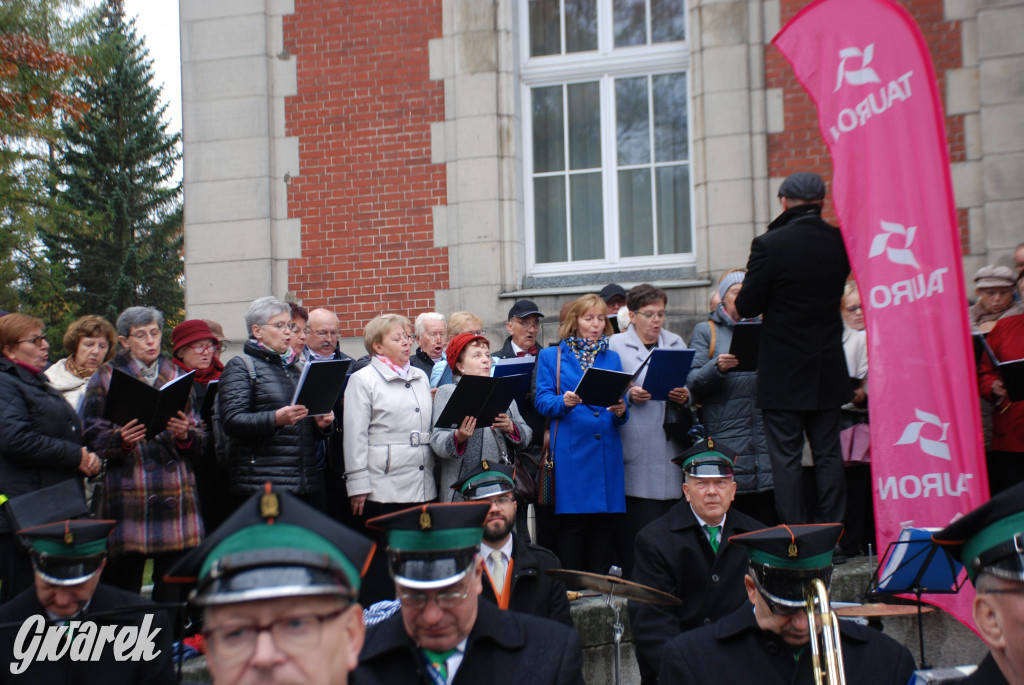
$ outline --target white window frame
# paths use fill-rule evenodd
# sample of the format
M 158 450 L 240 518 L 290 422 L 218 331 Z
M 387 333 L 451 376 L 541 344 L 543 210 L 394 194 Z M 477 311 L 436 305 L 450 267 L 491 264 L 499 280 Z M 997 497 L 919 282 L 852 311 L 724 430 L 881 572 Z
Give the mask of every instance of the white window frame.
M 520 15 L 520 53 L 523 57 L 520 73 L 522 111 L 524 223 L 527 273 L 532 276 L 597 273 L 618 270 L 627 271 L 647 268 L 688 267 L 696 265 L 695 201 L 693 190 L 693 86 L 690 69 L 688 41 L 683 41 L 614 49 L 612 0 L 598 0 L 598 47 L 596 51 L 537 57 L 530 57 L 528 0 L 523 0 Z M 686 164 L 690 172 L 690 214 L 691 252 L 631 257 L 620 257 L 618 222 L 618 176 L 616 126 L 608 124 L 616 122 L 614 80 L 623 77 L 654 76 L 667 73 L 682 73 L 686 74 L 688 159 Z M 604 259 L 537 263 L 535 254 L 532 112 L 531 88 L 594 81 L 599 83 L 601 103 L 601 162 L 604 227 Z M 661 165 L 654 161 L 652 148 L 651 170 Z M 572 248 L 570 232 L 568 252 L 571 259 Z M 687 38 L 690 29 L 687 21 Z

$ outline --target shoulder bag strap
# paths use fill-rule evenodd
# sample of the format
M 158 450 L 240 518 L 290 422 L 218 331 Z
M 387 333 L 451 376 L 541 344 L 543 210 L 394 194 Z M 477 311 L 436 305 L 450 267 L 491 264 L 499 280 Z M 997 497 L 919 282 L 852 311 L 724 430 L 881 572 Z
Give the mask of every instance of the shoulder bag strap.
M 561 396 L 560 385 L 561 348 L 559 344 L 557 350 L 556 373 L 556 393 Z M 549 454 L 548 459 L 553 462 L 554 445 L 559 423 L 556 418 L 554 430 L 551 436 L 549 448 Z
M 716 342 L 716 327 L 714 321 L 709 320 L 710 332 L 710 343 L 708 352 L 709 360 L 713 358 Z

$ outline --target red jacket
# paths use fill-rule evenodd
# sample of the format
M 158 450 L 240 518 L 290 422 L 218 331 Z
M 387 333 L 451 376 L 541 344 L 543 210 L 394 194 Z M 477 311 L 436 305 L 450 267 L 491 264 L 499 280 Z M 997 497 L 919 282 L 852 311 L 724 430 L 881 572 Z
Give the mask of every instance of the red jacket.
M 982 357 L 979 373 L 979 388 L 982 396 L 991 399 L 996 406 L 993 413 L 993 431 L 990 449 L 996 451 L 1024 453 L 1024 401 L 1010 403 L 1005 397 L 998 404 L 991 390 L 993 382 L 1000 378 L 991 360 L 986 354 Z M 998 361 L 1010 361 L 1024 358 L 1024 314 L 1002 318 L 988 335 L 986 339 Z

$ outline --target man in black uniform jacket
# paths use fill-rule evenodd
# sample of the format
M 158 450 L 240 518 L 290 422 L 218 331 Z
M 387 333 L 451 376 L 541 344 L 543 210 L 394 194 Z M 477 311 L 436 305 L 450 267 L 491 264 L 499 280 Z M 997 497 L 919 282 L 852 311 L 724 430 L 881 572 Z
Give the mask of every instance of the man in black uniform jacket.
M 778 192 L 784 212 L 768 226 L 768 232 L 753 239 L 743 287 L 734 305 L 744 319 L 764 314 L 758 353 L 757 405 L 761 409 L 772 466 L 776 508 L 780 521 L 788 524 L 843 521 L 846 503 L 845 477 L 839 437 L 842 406 L 853 396 L 842 344 L 843 324 L 840 314 L 840 303 L 850 267 L 840 231 L 820 218 L 826 185 L 819 175 L 802 171 L 785 179 Z M 804 505 L 802 460 L 805 433 L 814 458 L 817 503 L 812 512 Z
M 953 552 L 961 558 L 977 591 L 973 605 L 973 618 L 979 634 L 991 650 L 972 675 L 960 682 L 964 685 L 995 685 L 1024 683 L 1024 482 L 1003 491 L 981 506 L 932 536 L 935 542 L 953 547 Z
M 728 543 L 729 536 L 764 528 L 763 524 L 737 510 L 730 509 L 737 490 L 732 471 L 736 453 L 714 438 L 707 438 L 672 460 L 684 470 L 683 499 L 676 503 L 669 512 L 642 529 L 636 540 L 636 559 L 633 580 L 682 599 L 682 605 L 671 607 L 637 602 L 629 603 L 629 613 L 635 639 L 637 658 L 643 685 L 657 684 L 661 651 L 665 643 L 681 633 L 710 623 L 748 602 L 741 582 L 748 566 L 745 548 Z
M 172 659 L 172 631 L 169 617 L 146 599 L 99 582 L 106 560 L 106 543 L 116 521 L 81 519 L 55 522 L 19 531 L 18 536 L 28 544 L 35 574 L 35 584 L 0 607 L 0 683 L 43 683 L 49 685 L 109 683 L 170 684 L 176 682 Z M 118 660 L 114 639 L 100 643 L 103 632 L 113 629 L 115 636 L 127 628 L 141 634 L 128 645 L 140 645 L 138 660 Z M 41 661 L 50 629 L 65 631 L 72 635 L 70 645 L 63 639 L 56 645 L 58 654 L 67 646 L 57 661 Z M 23 631 L 22 624 L 34 616 L 40 626 Z
M 432 683 L 463 685 L 498 682 L 510 685 L 583 684 L 581 641 L 576 631 L 551 620 L 500 609 L 490 602 L 480 600 L 484 567 L 478 552 L 489 504 L 468 502 L 447 504 L 425 504 L 373 519 L 368 523 L 388 531 L 388 561 L 401 605 L 401 612 L 368 629 L 354 679 L 355 685 L 394 685 Z
M 167 575 L 168 582 L 197 582 L 189 602 L 203 609 L 203 627 L 208 667 L 215 685 L 239 685 L 251 683 L 322 685 L 344 685 L 355 667 L 365 632 L 360 605 L 356 602 L 362 575 L 373 549 L 373 542 L 284 491 L 274 491 L 268 482 L 263 493 L 254 494 L 211 535 L 176 564 Z
M 819 579 L 830 587 L 833 568 L 832 557 L 834 547 L 842 532 L 842 524 L 809 524 L 797 526 L 780 526 L 735 536 L 729 542 L 747 546 L 749 569 L 743 581 L 750 605 L 740 607 L 714 624 L 682 634 L 668 643 L 662 656 L 660 679 L 662 683 L 675 685 L 717 683 L 773 685 L 811 685 L 814 681 L 805 595 L 812 580 Z M 914 660 L 906 648 L 877 630 L 839 620 L 846 684 L 851 685 L 906 685 L 914 670 Z
M 564 583 L 547 575 L 545 570 L 562 568 L 556 555 L 549 550 L 524 541 L 513 529 L 516 519 L 517 504 L 513 496 L 514 486 L 514 470 L 512 466 L 481 461 L 472 472 L 451 487 L 460 492 L 466 501 L 487 502 L 490 506 L 485 522 L 479 552 L 485 563 L 481 597 L 494 603 L 500 607 L 552 619 L 574 628 Z

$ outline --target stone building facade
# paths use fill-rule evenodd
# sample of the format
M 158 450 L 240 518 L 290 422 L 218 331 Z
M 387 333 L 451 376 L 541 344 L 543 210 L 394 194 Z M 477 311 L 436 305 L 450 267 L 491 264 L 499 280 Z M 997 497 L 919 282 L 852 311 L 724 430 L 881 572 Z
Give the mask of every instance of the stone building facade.
M 220 320 L 233 340 L 243 340 L 242 314 L 250 300 L 269 293 L 340 313 L 345 349 L 360 354 L 362 325 L 379 312 L 472 311 L 482 316 L 495 344 L 503 339 L 505 314 L 514 298 L 531 297 L 550 315 L 542 337 L 555 340 L 555 315 L 564 301 L 611 283 L 653 282 L 669 291 L 670 328 L 688 338 L 722 272 L 745 264 L 751 240 L 778 211 L 774 194 L 782 178 L 795 170 L 815 170 L 830 177 L 830 161 L 815 122 L 814 108 L 769 40 L 806 2 L 799 0 L 432 0 L 180 0 L 185 204 L 187 315 Z M 966 273 L 990 262 L 1008 263 L 1024 229 L 1024 2 L 1008 0 L 901 0 L 926 33 L 943 94 Z

